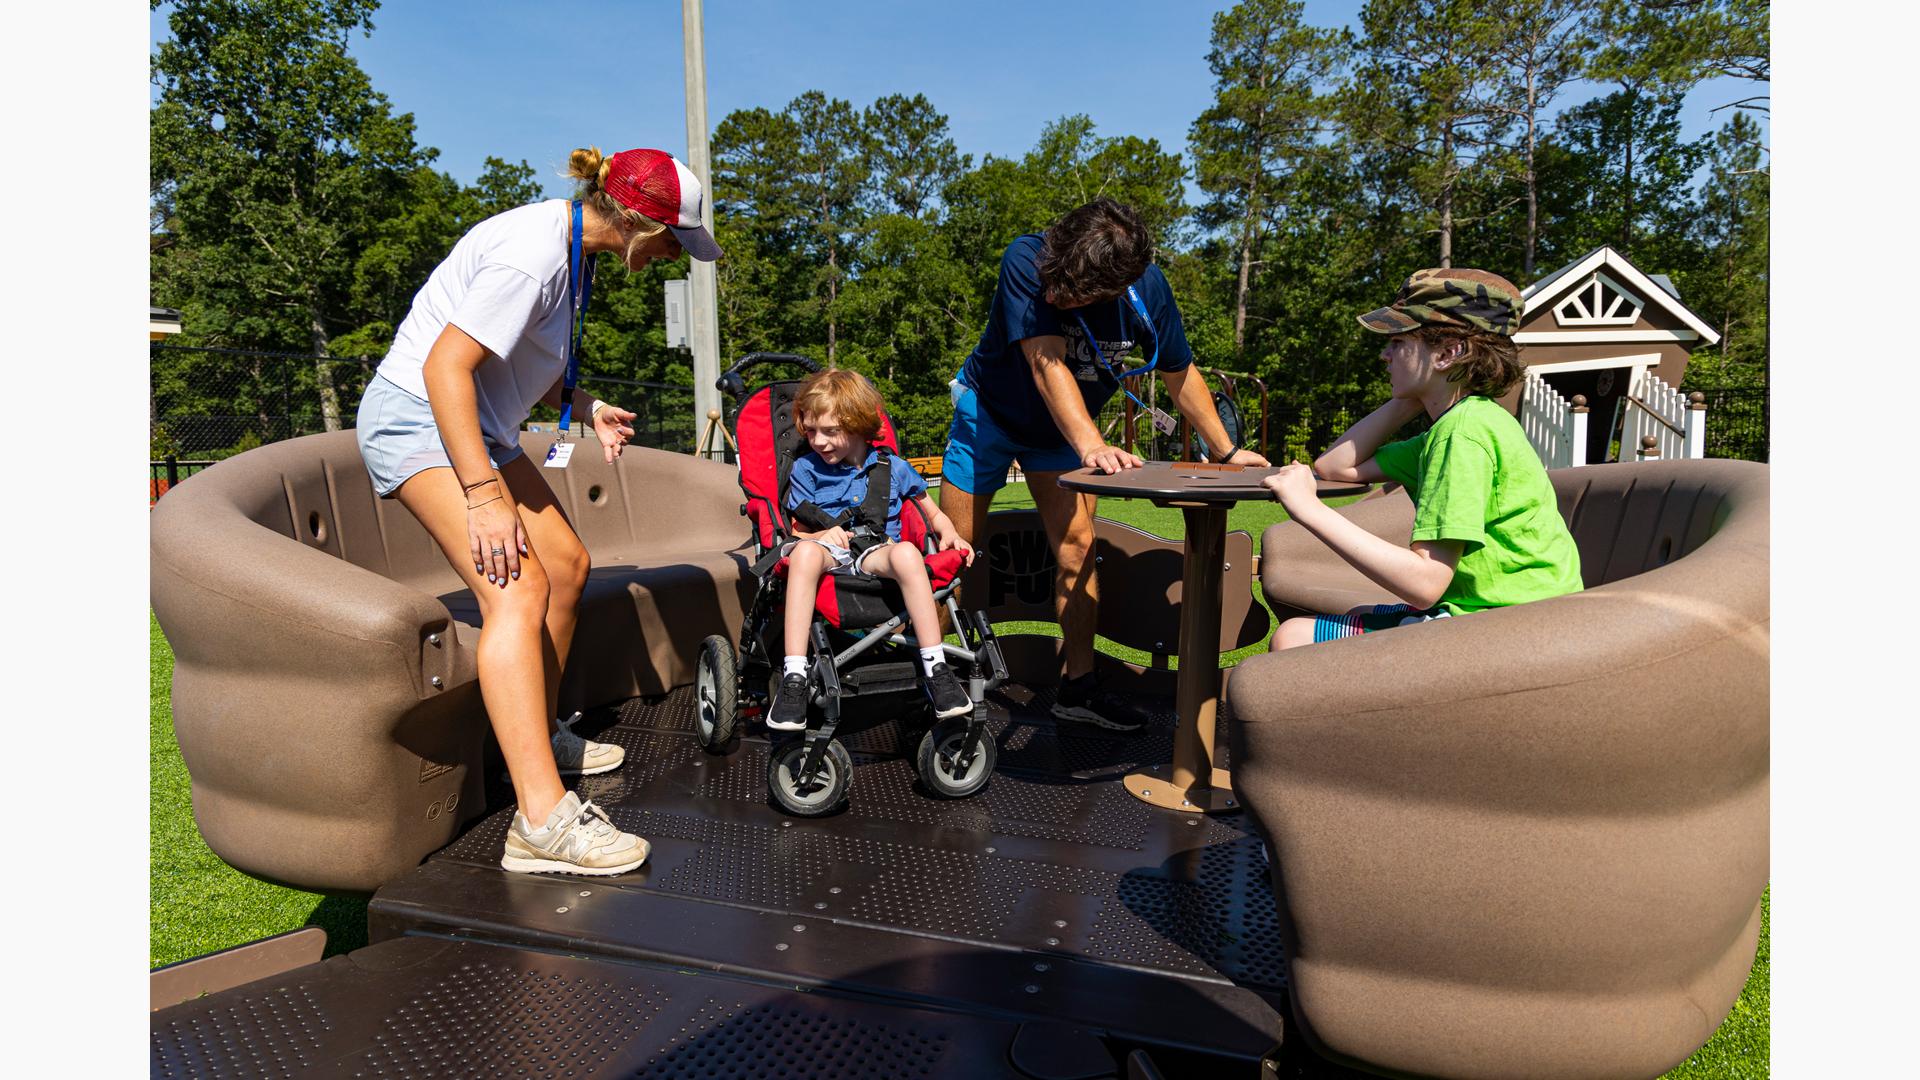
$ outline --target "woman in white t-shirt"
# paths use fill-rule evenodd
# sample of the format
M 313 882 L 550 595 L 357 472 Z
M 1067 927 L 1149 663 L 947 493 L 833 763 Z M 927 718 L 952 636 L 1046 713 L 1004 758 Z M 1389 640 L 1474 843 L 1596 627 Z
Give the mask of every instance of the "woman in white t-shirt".
M 648 841 L 618 830 L 603 811 L 566 790 L 560 776 L 606 772 L 623 763 L 622 749 L 585 740 L 556 718 L 559 676 L 567 657 L 590 560 L 537 466 L 518 449 L 518 430 L 537 401 L 560 406 L 570 350 L 591 289 L 593 257 L 615 251 L 630 272 L 682 253 L 710 262 L 722 253 L 702 223 L 702 186 L 686 166 L 660 149 L 632 149 L 608 157 L 590 148 L 572 152 L 570 172 L 581 184 L 574 200 L 550 200 L 503 212 L 473 226 L 423 285 L 362 401 L 357 423 L 361 452 L 380 496 L 396 498 L 422 523 L 478 598 L 483 626 L 476 650 L 480 691 L 510 773 L 518 806 L 501 864 L 508 870 L 612 875 L 638 867 L 648 855 Z M 632 413 L 593 399 L 584 406 L 607 462 L 615 460 L 632 434 Z

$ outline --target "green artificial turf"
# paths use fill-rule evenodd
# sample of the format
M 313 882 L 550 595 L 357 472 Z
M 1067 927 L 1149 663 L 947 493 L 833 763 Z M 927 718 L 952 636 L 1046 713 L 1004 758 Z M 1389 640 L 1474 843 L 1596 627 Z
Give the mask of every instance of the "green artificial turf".
M 277 886 L 244 875 L 224 865 L 199 836 L 192 817 L 188 776 L 173 734 L 170 704 L 173 655 L 156 621 L 151 624 L 151 760 L 150 967 L 166 964 L 308 925 L 321 925 L 328 933 L 328 956 L 346 952 L 366 944 L 366 898 L 359 896 L 329 896 Z M 1743 993 L 1711 1041 L 1668 1075 L 1673 1080 L 1755 1080 L 1769 1076 L 1769 890 L 1762 898 L 1763 921 L 1755 963 Z M 1102 499 L 1101 515 L 1172 539 L 1184 533 L 1180 511 L 1155 507 L 1143 500 Z M 1229 529 L 1245 529 L 1253 535 L 1256 554 L 1263 530 L 1286 516 L 1277 503 L 1241 503 L 1229 513 Z M 993 503 L 996 510 L 1032 508 L 1032 498 L 1023 484 L 1004 488 Z M 996 623 L 1001 633 L 1059 633 L 1054 623 Z M 1148 656 L 1101 639 L 1101 651 L 1144 665 Z M 1263 643 L 1222 657 L 1224 667 L 1264 648 Z
M 156 967 L 312 924 L 327 930 L 329 956 L 366 944 L 366 899 L 358 896 L 333 897 L 272 885 L 243 874 L 224 864 L 205 844 L 193 821 L 188 774 L 173 732 L 170 701 L 174 657 L 157 623 L 151 618 L 150 800 L 150 967 Z
M 1763 893 L 1761 904 L 1762 921 L 1754 963 L 1742 993 L 1711 1040 L 1679 1066 L 1665 1075 L 1668 1080 L 1762 1080 L 1770 1075 L 1770 888 Z

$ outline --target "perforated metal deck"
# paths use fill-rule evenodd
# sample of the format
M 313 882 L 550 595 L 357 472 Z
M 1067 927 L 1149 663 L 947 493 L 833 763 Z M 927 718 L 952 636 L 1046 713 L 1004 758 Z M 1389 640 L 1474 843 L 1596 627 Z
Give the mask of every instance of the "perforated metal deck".
M 905 757 L 908 731 L 888 716 L 916 708 L 911 698 L 852 701 L 841 733 L 857 763 L 848 808 L 816 820 L 787 817 L 772 805 L 765 783 L 767 743 L 751 736 L 725 757 L 702 752 L 691 733 L 692 703 L 686 691 L 604 712 L 599 738 L 627 748 L 627 765 L 579 785 L 623 827 L 649 838 L 653 855 L 640 870 L 611 879 L 507 874 L 497 866 L 511 810 L 497 809 L 415 872 L 377 893 L 369 912 L 374 942 L 410 933 L 455 935 L 691 968 L 800 987 L 827 987 L 902 1003 L 974 1012 L 1025 1022 L 1052 1020 L 1089 1026 L 1123 1042 L 1253 1059 L 1281 1040 L 1284 975 L 1277 920 L 1261 847 L 1244 815 L 1180 815 L 1151 808 L 1120 788 L 1126 771 L 1170 756 L 1171 712 L 1147 734 L 1129 738 L 1051 721 L 1049 692 L 1010 686 L 992 696 L 988 723 L 1000 749 L 999 768 L 986 791 L 969 800 L 943 801 L 920 792 Z M 504 808 L 510 796 L 496 788 L 489 796 Z
M 151 1021 L 150 1075 L 159 1078 L 340 1076 L 345 1077 L 648 1077 L 662 1080 L 902 1078 L 1031 1076 L 1010 1064 L 1020 1025 L 1000 1020 L 891 1005 L 828 993 L 807 993 L 649 966 L 563 956 L 489 944 L 410 936 L 155 1013 Z M 1099 1048 L 1086 1034 L 1046 1032 L 1049 1042 L 1075 1038 Z

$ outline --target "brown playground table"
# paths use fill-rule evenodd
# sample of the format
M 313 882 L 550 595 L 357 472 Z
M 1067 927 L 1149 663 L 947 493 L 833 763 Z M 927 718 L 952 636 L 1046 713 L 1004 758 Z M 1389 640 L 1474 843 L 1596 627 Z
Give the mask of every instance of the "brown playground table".
M 1158 506 L 1182 509 L 1185 529 L 1176 727 L 1172 762 L 1126 775 L 1127 790 L 1136 797 L 1159 807 L 1185 812 L 1217 812 L 1237 808 L 1228 770 L 1214 768 L 1215 724 L 1221 685 L 1219 631 L 1227 512 L 1235 502 L 1273 498 L 1259 482 L 1279 469 L 1222 464 L 1151 461 L 1142 467 L 1108 475 L 1086 467 L 1060 476 L 1060 486 L 1093 495 L 1147 498 Z M 1318 494 L 1322 498 L 1363 493 L 1369 485 L 1319 481 Z

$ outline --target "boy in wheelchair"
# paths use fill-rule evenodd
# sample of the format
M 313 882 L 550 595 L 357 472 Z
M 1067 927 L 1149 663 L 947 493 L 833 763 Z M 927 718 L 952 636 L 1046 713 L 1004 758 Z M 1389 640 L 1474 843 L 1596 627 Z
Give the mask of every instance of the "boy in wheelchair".
M 974 551 L 930 498 L 924 481 L 904 458 L 890 457 L 888 491 L 870 490 L 869 478 L 881 454 L 871 443 L 881 430 L 882 400 L 872 385 L 859 373 L 835 369 L 808 376 L 793 402 L 793 416 L 811 449 L 792 464 L 785 501 L 796 538 L 780 550 L 788 558 L 782 679 L 766 720 L 769 729 L 791 731 L 805 729 L 808 702 L 807 645 L 815 599 L 823 574 L 866 575 L 893 580 L 901 592 L 919 649 L 921 681 L 939 720 L 965 714 L 974 707 L 969 695 L 943 661 L 942 640 L 933 590 L 922 553 L 912 544 L 900 542 L 900 516 L 908 502 L 915 503 L 928 522 L 939 551 L 959 548 L 970 566 Z

